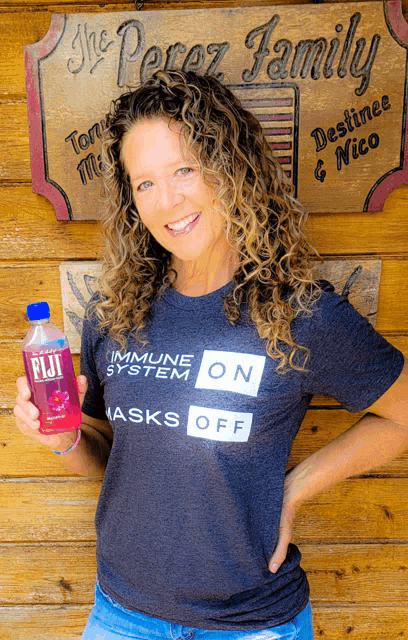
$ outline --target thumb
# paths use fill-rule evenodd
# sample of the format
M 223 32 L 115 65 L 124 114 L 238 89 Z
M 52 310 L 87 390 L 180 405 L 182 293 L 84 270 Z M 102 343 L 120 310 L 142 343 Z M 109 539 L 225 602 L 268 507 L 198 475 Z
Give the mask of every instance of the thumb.
M 87 390 L 88 385 L 86 377 L 83 375 L 81 375 L 77 377 L 77 386 L 80 403 L 81 409 L 83 403 L 85 394 Z

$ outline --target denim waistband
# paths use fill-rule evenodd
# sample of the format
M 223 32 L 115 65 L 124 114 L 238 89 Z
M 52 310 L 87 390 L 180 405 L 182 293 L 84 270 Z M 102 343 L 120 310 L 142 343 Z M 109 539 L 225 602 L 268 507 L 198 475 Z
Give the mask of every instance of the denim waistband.
M 310 600 L 304 609 L 290 621 L 281 625 L 264 629 L 252 630 L 239 630 L 235 631 L 227 630 L 205 629 L 177 623 L 147 615 L 141 612 L 128 610 L 103 591 L 97 578 L 95 588 L 95 604 L 92 611 L 94 617 L 107 629 L 131 638 L 138 638 L 138 640 L 195 640 L 243 640 L 244 636 L 248 640 L 277 640 L 281 638 L 285 640 L 313 640 L 312 617 L 311 605 Z

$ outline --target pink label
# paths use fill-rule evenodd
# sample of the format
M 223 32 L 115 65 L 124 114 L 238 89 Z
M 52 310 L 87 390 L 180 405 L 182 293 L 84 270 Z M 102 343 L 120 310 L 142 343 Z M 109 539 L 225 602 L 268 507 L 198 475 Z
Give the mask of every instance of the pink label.
M 39 409 L 40 415 L 41 431 L 46 428 L 56 431 L 66 431 L 81 425 L 81 412 L 75 375 L 69 346 L 62 349 L 47 349 L 28 352 L 23 351 L 23 357 L 27 378 L 32 394 L 31 401 Z

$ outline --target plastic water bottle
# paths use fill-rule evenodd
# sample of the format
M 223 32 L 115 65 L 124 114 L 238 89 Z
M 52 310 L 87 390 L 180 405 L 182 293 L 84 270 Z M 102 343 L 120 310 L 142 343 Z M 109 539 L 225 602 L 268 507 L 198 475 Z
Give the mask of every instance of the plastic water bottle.
M 22 353 L 27 380 L 31 391 L 31 402 L 39 409 L 40 432 L 44 434 L 51 434 L 71 431 L 81 426 L 82 418 L 80 402 L 72 358 L 67 338 L 55 325 L 50 322 L 50 311 L 47 301 L 27 305 L 26 310 L 31 326 L 23 342 Z

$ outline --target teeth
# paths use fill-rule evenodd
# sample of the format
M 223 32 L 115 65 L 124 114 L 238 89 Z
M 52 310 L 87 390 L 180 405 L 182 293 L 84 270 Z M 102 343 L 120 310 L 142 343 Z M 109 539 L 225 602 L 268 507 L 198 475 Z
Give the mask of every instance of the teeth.
M 196 218 L 198 214 L 196 213 L 195 213 L 181 220 L 167 225 L 168 228 L 172 230 L 180 230 L 182 229 L 192 222 Z

